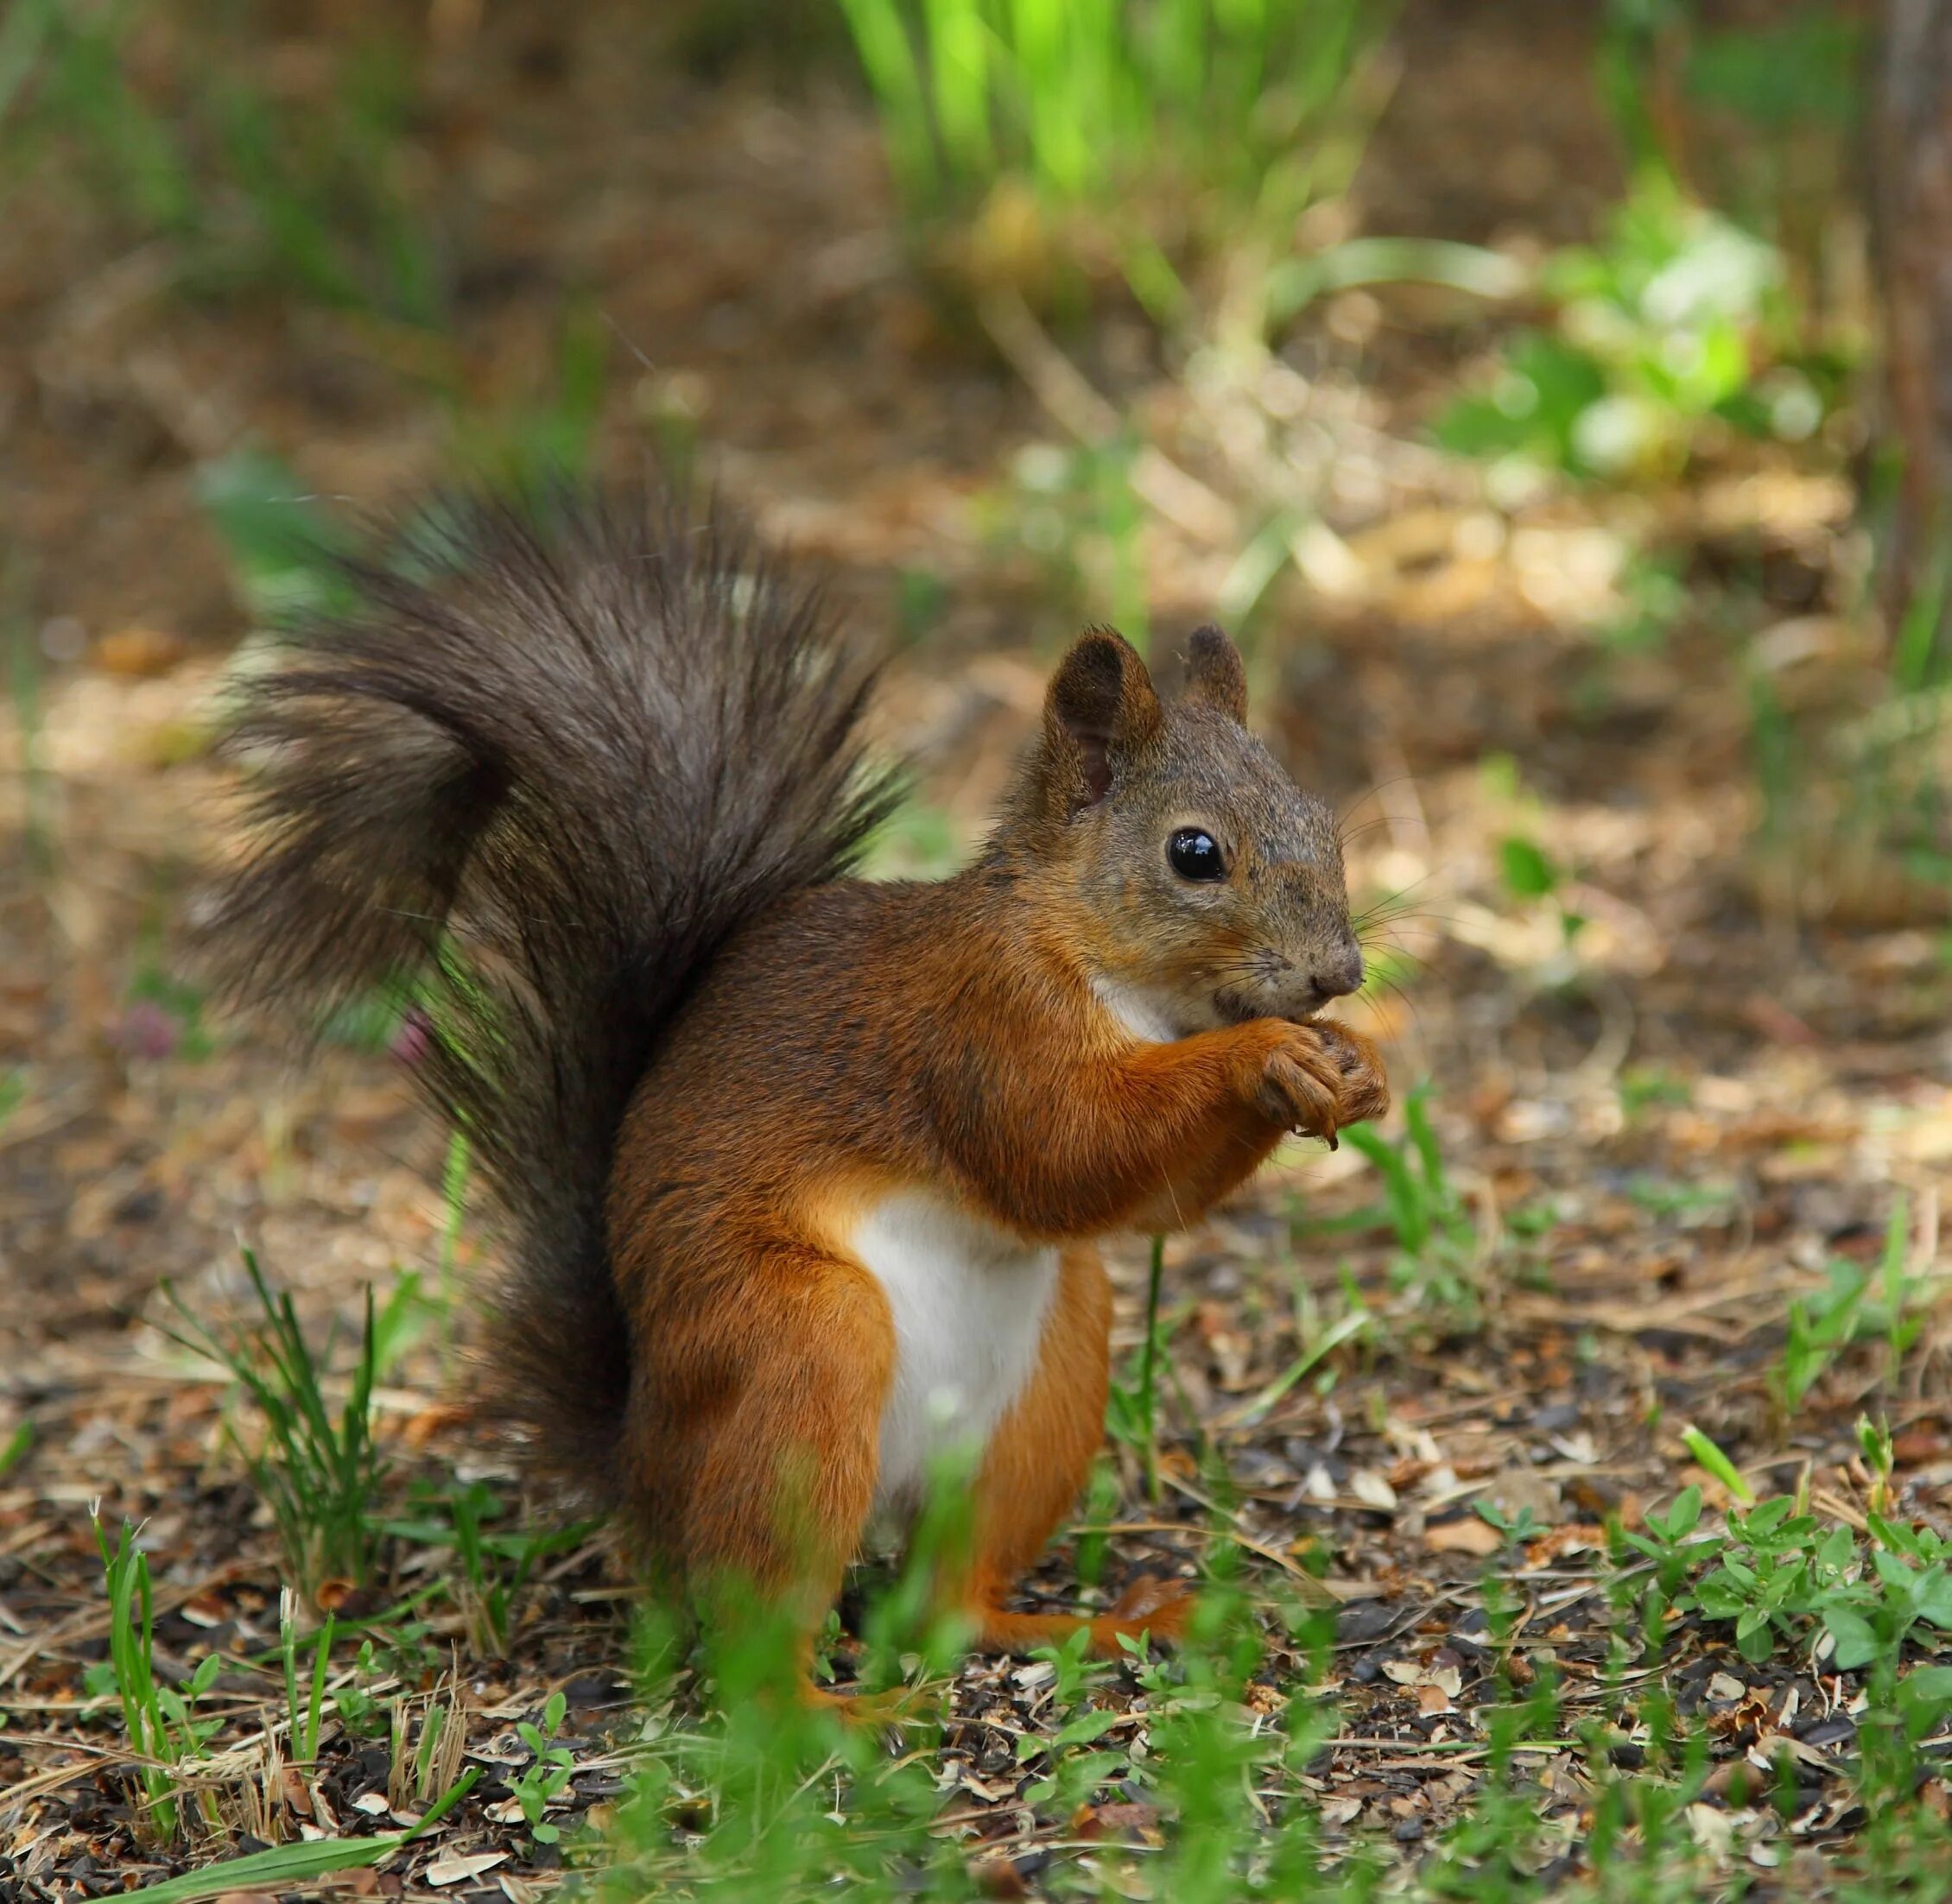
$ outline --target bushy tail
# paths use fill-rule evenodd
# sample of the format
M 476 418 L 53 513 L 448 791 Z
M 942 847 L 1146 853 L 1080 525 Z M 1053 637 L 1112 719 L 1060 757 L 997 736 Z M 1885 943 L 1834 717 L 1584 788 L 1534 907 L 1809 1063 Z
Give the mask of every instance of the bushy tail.
M 344 565 L 351 610 L 289 630 L 269 666 L 243 682 L 230 743 L 246 769 L 247 850 L 208 914 L 213 948 L 241 996 L 300 1009 L 314 1026 L 333 1005 L 375 986 L 405 987 L 415 1005 L 415 1072 L 429 1099 L 463 1131 L 501 1210 L 507 1255 L 489 1382 L 545 1465 L 605 1500 L 630 1371 L 627 1328 L 609 1270 L 604 1203 L 619 1122 L 662 1034 L 727 936 L 789 894 L 842 872 L 891 801 L 890 777 L 865 765 L 859 724 L 878 664 L 833 627 L 812 596 L 783 585 L 716 515 L 662 491 L 630 504 L 574 493 L 522 504 L 477 497 L 443 503 L 396 547 Z

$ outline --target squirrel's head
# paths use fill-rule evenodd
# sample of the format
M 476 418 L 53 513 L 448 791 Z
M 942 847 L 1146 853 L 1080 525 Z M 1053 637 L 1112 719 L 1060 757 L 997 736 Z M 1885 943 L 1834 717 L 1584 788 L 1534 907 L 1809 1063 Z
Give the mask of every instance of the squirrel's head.
M 1089 631 L 1068 653 L 1047 690 L 1043 733 L 998 844 L 1023 844 L 1069 940 L 1084 952 L 1099 995 L 1133 1028 L 1161 1040 L 1262 1015 L 1301 1020 L 1363 982 L 1362 952 L 1350 920 L 1337 824 L 1325 802 L 1298 788 L 1245 727 L 1246 679 L 1239 650 L 1218 628 L 1201 628 L 1188 639 L 1182 692 L 1163 699 L 1135 648 L 1112 630 Z

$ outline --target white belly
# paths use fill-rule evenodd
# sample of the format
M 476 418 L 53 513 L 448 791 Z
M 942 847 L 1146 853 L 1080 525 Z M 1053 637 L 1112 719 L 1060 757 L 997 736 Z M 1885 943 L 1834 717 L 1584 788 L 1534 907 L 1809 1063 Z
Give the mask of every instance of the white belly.
M 854 1254 L 880 1282 L 892 1313 L 897 1347 L 895 1375 L 881 1420 L 877 1510 L 906 1512 L 919 1505 L 932 1464 L 945 1458 L 976 1458 L 1034 1369 L 1059 1266 L 1055 1247 L 1030 1245 L 925 1192 L 903 1192 L 871 1209 L 852 1239 Z

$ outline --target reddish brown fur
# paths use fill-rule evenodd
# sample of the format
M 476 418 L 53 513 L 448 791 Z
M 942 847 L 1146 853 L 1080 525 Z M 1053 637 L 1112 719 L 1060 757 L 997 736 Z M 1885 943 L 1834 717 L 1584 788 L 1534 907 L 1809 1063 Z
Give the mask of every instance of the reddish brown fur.
M 853 1223 L 879 1196 L 922 1186 L 1026 1239 L 1068 1245 L 1036 1373 L 992 1439 L 978 1478 L 978 1549 L 966 1589 L 987 1643 L 1020 1647 L 1075 1625 L 1005 1614 L 1001 1601 L 1071 1503 L 1099 1442 L 1107 1378 L 1109 1298 L 1090 1240 L 1123 1228 L 1183 1226 L 1243 1181 L 1296 1121 L 1321 1132 L 1380 1110 L 1387 1098 L 1373 1048 L 1341 1027 L 1257 1016 L 1163 1042 L 1140 1042 L 1113 1021 L 1092 990 L 1124 935 L 1144 936 L 1144 913 L 1109 920 L 1079 901 L 1074 866 L 1058 842 L 1088 775 L 1055 714 L 1005 844 L 962 875 L 933 884 L 836 882 L 803 893 L 728 946 L 669 1039 L 632 1104 L 617 1157 L 610 1211 L 613 1267 L 632 1324 L 634 1376 L 626 1436 L 631 1509 L 651 1550 L 689 1576 L 730 1568 L 796 1593 L 816 1618 L 859 1538 L 873 1491 L 877 1428 L 893 1366 L 893 1330 L 878 1285 L 847 1252 Z M 1093 1629 L 1100 1646 L 1134 1623 L 1167 1629 L 1177 1617 L 1171 1602 L 1150 1602 Z M 783 1494 L 804 1505 L 807 1523 L 784 1528 L 772 1506 Z

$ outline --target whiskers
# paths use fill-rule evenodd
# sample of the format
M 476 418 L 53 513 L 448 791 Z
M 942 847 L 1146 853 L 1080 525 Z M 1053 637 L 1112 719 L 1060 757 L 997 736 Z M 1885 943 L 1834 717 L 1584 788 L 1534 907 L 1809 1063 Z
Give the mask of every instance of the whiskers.
M 1407 825 L 1419 835 L 1427 835 L 1428 829 L 1422 813 L 1421 803 L 1415 792 L 1416 775 L 1404 772 L 1372 783 L 1335 817 L 1335 838 L 1345 852 L 1350 844 L 1377 827 L 1394 827 Z M 1410 797 L 1410 812 L 1392 811 L 1382 796 L 1405 784 L 1412 789 Z M 1358 827 L 1352 827 L 1351 821 L 1370 801 L 1377 801 L 1384 809 Z

